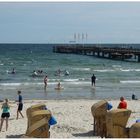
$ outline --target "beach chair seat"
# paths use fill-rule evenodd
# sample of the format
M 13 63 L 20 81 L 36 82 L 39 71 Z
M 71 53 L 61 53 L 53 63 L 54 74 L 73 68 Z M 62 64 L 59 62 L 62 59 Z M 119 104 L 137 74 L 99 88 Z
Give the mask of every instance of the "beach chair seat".
M 129 136 L 128 128 L 126 128 L 126 125 L 131 113 L 131 110 L 125 109 L 114 109 L 116 110 L 112 110 L 108 112 L 107 112 L 106 116 L 106 120 L 107 136 L 109 138 L 128 138 Z
M 32 125 L 31 125 L 27 131 L 26 136 L 36 138 L 49 138 L 50 136 L 49 127 L 48 120 L 49 119 L 45 118 L 43 119 L 42 119 L 36 122 Z
M 94 104 L 91 108 L 92 115 L 94 119 L 94 126 L 93 124 L 94 135 L 97 135 L 102 137 L 106 137 L 106 120 L 107 106 L 107 101 L 105 100 L 101 100 L 103 101 L 100 101 Z
M 129 137 L 132 138 L 140 138 L 140 122 L 136 122 L 138 123 L 134 123 L 130 128 L 129 133 Z

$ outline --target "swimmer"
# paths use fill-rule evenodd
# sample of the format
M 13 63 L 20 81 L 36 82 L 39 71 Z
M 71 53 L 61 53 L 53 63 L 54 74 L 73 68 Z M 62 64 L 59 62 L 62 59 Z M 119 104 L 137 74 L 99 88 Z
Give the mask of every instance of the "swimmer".
M 61 88 L 61 86 L 60 81 L 57 86 L 57 88 Z
M 11 74 L 15 74 L 16 73 L 14 68 L 13 67 Z
M 62 75 L 61 74 L 61 70 L 59 69 L 57 70 L 55 75 L 58 76 Z
M 60 82 L 58 82 L 57 87 L 54 89 L 58 90 L 65 89 L 61 86 Z
M 42 74 L 43 72 L 43 70 L 38 70 L 37 73 Z
M 37 76 L 38 75 L 36 71 L 34 69 L 32 76 Z
M 65 70 L 65 75 L 68 76 L 69 75 L 69 71 Z

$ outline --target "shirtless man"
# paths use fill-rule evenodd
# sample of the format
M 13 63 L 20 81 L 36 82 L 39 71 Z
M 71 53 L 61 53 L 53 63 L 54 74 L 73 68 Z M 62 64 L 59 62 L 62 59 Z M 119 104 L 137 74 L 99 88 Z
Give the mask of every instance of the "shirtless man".
M 49 76 L 45 76 L 44 81 L 44 88 L 46 88 L 47 87 L 48 77 Z

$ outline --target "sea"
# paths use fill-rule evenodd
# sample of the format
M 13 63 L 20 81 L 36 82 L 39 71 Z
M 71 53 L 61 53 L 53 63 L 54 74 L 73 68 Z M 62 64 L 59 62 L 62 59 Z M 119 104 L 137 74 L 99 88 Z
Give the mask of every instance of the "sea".
M 11 100 L 17 100 L 17 91 L 21 89 L 23 98 L 28 100 L 41 99 L 46 100 L 77 99 L 118 99 L 121 95 L 130 100 L 133 93 L 140 99 L 140 65 L 138 62 L 124 61 L 99 58 L 93 56 L 79 55 L 75 54 L 53 53 L 53 44 L 0 44 L 0 100 L 7 98 Z M 96 77 L 96 86 L 94 89 L 91 85 L 91 76 L 94 74 Z M 46 89 L 44 88 L 44 84 L 43 80 L 46 75 L 48 76 L 48 85 Z M 57 85 L 59 81 L 63 87 L 62 91 L 54 89 Z M 38 76 L 33 76 L 33 71 L 44 71 Z M 57 76 L 56 72 L 60 69 L 61 74 Z M 15 69 L 16 73 L 14 74 L 11 73 L 13 68 Z M 69 71 L 69 75 L 65 75 L 65 70 Z M 115 46 L 111 44 L 110 47 Z

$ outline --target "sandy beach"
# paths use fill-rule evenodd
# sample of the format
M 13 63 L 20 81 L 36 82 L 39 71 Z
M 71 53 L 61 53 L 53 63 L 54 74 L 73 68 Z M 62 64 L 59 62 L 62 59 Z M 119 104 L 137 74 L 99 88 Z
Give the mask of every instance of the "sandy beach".
M 47 107 L 51 111 L 53 115 L 56 119 L 57 120 L 57 124 L 50 127 L 51 138 L 90 138 L 94 137 L 93 134 L 93 118 L 91 112 L 91 106 L 95 103 L 99 101 L 100 100 L 27 100 L 25 101 L 24 102 L 24 108 L 23 113 L 25 117 L 23 119 L 21 118 L 18 120 L 16 120 L 16 111 L 17 107 L 16 103 L 15 103 L 11 101 L 10 105 L 12 106 L 10 110 L 11 112 L 11 116 L 9 120 L 9 127 L 7 133 L 5 130 L 5 123 L 4 123 L 2 131 L 0 134 L 0 138 L 18 138 L 25 134 L 27 128 L 27 124 L 26 109 L 32 105 L 34 105 L 40 103 L 45 103 Z M 130 118 L 129 118 L 127 126 L 131 126 L 138 119 L 140 119 L 140 113 L 139 108 L 140 100 L 127 100 L 128 105 L 128 109 L 131 109 L 132 111 Z M 109 100 L 110 101 L 107 101 L 113 105 L 113 109 L 116 109 L 119 102 L 119 100 Z

